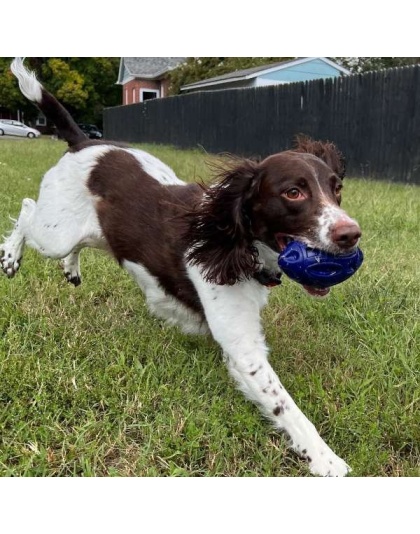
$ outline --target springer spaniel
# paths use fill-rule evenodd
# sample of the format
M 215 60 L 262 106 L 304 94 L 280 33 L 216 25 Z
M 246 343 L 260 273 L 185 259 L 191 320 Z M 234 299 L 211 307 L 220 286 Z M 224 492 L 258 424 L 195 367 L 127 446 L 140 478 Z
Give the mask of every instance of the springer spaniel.
M 19 82 L 22 93 L 42 110 L 69 145 L 69 150 L 43 178 L 38 200 L 24 199 L 19 217 L 11 234 L 0 248 L 1 268 L 8 277 L 13 277 L 19 268 L 25 243 L 47 257 L 61 259 L 65 277 L 75 285 L 80 284 L 79 252 L 86 246 L 108 250 L 141 286 L 152 312 L 189 333 L 211 333 L 221 347 L 229 371 L 246 397 L 255 402 L 276 428 L 285 434 L 291 448 L 308 463 L 312 474 L 326 476 L 344 476 L 350 471 L 349 466 L 330 449 L 284 388 L 268 361 L 268 351 L 261 326 L 260 311 L 266 303 L 270 286 L 279 284 L 281 273 L 276 259 L 291 237 L 332 253 L 348 252 L 357 246 L 361 233 L 358 224 L 340 208 L 342 181 L 345 171 L 343 158 L 334 145 L 300 138 L 295 148 L 271 156 L 258 163 L 246 160 L 231 164 L 221 175 L 219 181 L 209 186 L 183 183 L 165 164 L 146 152 L 117 144 L 88 140 L 65 109 L 24 66 L 21 58 L 15 58 L 11 67 Z M 329 289 L 305 288 L 311 295 L 324 296 Z

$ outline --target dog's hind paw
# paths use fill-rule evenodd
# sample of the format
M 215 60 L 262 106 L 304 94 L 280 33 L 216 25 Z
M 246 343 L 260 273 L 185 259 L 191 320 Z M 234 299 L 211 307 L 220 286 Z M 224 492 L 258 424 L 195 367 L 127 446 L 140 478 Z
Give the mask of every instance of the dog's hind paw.
M 76 287 L 80 285 L 81 283 L 81 279 L 80 275 L 73 275 L 72 273 L 66 272 L 64 274 L 68 282 L 72 284 Z
M 59 267 L 63 270 L 64 275 L 67 281 L 72 284 L 76 287 L 80 285 L 82 280 L 81 279 L 81 275 L 79 270 L 78 261 L 78 257 L 76 253 L 72 253 L 65 258 L 59 263 Z
M 6 274 L 8 278 L 12 278 L 16 274 L 20 267 L 21 263 L 21 258 L 16 259 L 12 254 L 0 249 L 0 253 L 2 256 L 0 260 L 1 270 Z

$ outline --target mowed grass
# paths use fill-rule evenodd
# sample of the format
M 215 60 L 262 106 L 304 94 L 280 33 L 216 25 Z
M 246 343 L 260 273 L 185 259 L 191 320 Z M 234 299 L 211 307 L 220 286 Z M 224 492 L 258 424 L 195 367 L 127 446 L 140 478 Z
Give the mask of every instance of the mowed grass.
M 308 468 L 287 449 L 284 441 L 259 414 L 258 410 L 236 390 L 222 362 L 221 351 L 211 338 L 185 335 L 149 315 L 140 289 L 112 259 L 97 251 L 82 252 L 82 285 L 76 288 L 66 283 L 56 261 L 47 260 L 26 248 L 22 269 L 13 280 L 0 276 L 0 475 L 10 476 L 308 476 Z M 353 467 L 353 476 L 419 476 L 420 410 L 420 246 L 420 188 L 348 178 L 345 183 L 343 207 L 362 224 L 365 263 L 357 275 L 332 291 L 327 300 L 313 300 L 289 279 L 271 292 L 269 305 L 264 312 L 264 327 L 271 350 L 270 361 L 287 389 L 330 446 Z M 9 215 L 17 217 L 23 197 L 37 198 L 41 176 L 61 157 L 66 145 L 49 139 L 17 141 L 0 139 L 0 234 L 11 230 Z M 209 179 L 208 156 L 201 151 L 182 151 L 167 147 L 146 146 L 186 180 Z

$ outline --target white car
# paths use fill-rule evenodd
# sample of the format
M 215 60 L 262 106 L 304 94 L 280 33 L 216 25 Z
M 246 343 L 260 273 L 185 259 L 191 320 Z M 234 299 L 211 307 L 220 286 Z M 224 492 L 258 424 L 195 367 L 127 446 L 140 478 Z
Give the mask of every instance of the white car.
M 42 134 L 37 130 L 30 127 L 19 121 L 6 119 L 0 119 L 0 136 L 7 135 L 18 136 L 32 138 L 38 137 Z

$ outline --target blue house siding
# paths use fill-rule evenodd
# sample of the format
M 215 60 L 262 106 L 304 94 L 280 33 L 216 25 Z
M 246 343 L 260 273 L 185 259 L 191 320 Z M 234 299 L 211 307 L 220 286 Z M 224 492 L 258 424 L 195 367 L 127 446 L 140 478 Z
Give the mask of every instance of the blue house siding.
M 312 80 L 316 79 L 336 77 L 341 75 L 339 70 L 319 59 L 314 59 L 314 60 L 281 69 L 258 77 L 259 79 L 268 80 L 272 80 L 278 82 L 289 82 L 287 83 Z
M 350 71 L 342 67 L 328 58 L 317 57 L 299 58 L 294 60 L 236 71 L 223 75 L 192 83 L 181 87 L 181 91 L 207 90 L 211 91 L 220 89 L 253 87 L 300 82 L 306 82 L 311 80 L 333 78 L 350 74 Z

